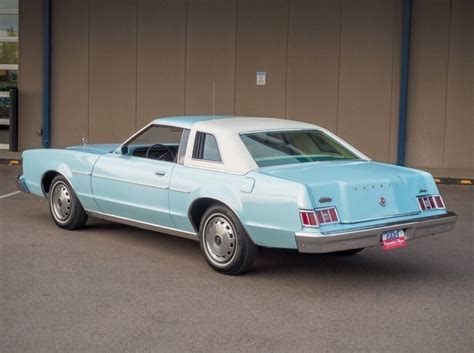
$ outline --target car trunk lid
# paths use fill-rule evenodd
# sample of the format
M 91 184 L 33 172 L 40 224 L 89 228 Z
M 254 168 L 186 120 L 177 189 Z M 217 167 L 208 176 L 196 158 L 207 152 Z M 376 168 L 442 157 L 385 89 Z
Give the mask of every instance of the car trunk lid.
M 299 182 L 306 185 L 310 192 L 317 208 L 335 206 L 338 212 L 341 223 L 352 223 L 419 213 L 419 209 L 416 198 L 419 189 L 425 185 L 425 179 L 418 172 L 408 169 L 390 165 L 368 161 L 345 161 L 343 162 L 331 162 L 313 163 L 261 168 L 261 173 Z

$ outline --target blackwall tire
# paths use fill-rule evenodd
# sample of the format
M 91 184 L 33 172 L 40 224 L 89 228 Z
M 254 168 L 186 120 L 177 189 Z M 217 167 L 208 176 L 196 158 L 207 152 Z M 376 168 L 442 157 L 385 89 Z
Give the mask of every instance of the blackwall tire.
M 250 269 L 256 258 L 258 253 L 258 248 L 252 241 L 246 232 L 236 215 L 226 206 L 219 204 L 215 204 L 208 208 L 204 214 L 200 225 L 199 236 L 199 240 L 202 252 L 208 264 L 215 270 L 221 273 L 232 275 L 236 275 L 244 273 Z
M 48 202 L 51 215 L 57 226 L 64 229 L 73 230 L 79 229 L 83 227 L 87 221 L 88 217 L 67 179 L 61 175 L 57 175 L 52 181 L 49 193 L 48 194 Z

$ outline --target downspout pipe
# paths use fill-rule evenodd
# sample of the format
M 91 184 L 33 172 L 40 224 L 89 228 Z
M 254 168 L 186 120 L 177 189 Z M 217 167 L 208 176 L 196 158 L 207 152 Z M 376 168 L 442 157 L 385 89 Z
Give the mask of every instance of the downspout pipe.
M 42 76 L 42 134 L 41 143 L 43 148 L 49 148 L 51 143 L 50 133 L 51 131 L 51 101 L 50 97 L 51 91 L 51 0 L 43 0 L 42 4 Z
M 404 0 L 403 3 L 402 37 L 401 50 L 400 90 L 399 107 L 399 124 L 398 133 L 397 156 L 397 165 L 401 166 L 405 165 L 406 147 L 407 114 L 408 106 L 408 91 L 409 69 L 410 32 L 411 20 L 412 0 Z

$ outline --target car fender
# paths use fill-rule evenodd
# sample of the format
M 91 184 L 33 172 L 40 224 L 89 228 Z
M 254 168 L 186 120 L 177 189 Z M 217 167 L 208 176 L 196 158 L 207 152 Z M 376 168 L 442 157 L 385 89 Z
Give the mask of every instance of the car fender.
M 25 151 L 22 156 L 23 158 L 23 166 L 25 181 L 28 188 L 32 193 L 42 197 L 47 197 L 42 185 L 45 176 L 52 172 L 58 173 L 64 176 L 72 187 L 84 208 L 91 209 L 97 209 L 97 205 L 93 200 L 90 179 L 92 167 L 95 162 L 100 156 L 91 153 L 56 149 L 38 149 Z

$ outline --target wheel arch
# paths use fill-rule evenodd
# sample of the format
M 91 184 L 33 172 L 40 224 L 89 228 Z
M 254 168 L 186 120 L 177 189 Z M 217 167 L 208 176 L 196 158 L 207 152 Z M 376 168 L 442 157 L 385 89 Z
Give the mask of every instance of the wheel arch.
M 56 170 L 49 170 L 44 173 L 43 174 L 41 180 L 41 188 L 45 197 L 49 193 L 52 182 L 52 181 L 56 176 L 61 175 L 63 175 Z
M 70 178 L 63 172 L 59 170 L 47 170 L 49 171 L 44 172 L 41 178 L 41 188 L 43 193 L 45 197 L 48 195 L 53 179 L 57 176 L 61 176 L 65 178 L 72 188 L 72 184 Z
M 188 210 L 188 216 L 192 226 L 196 232 L 199 232 L 200 225 L 203 217 L 205 213 L 208 208 L 215 204 L 219 204 L 229 208 L 240 220 L 239 214 L 235 208 L 230 203 L 214 197 L 208 196 L 206 197 L 200 197 L 194 200 L 191 204 Z

